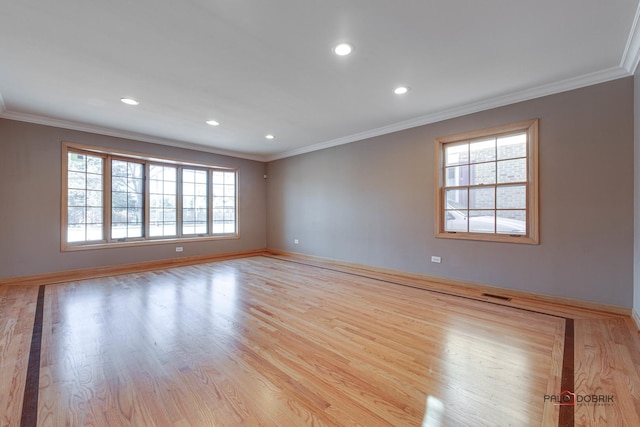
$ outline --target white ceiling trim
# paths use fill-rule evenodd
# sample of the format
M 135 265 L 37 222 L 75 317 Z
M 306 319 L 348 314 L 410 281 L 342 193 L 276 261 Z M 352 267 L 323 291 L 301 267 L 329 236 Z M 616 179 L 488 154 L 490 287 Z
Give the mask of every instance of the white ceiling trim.
M 210 153 L 263 162 L 266 161 L 265 156 L 218 149 L 197 144 L 145 135 L 132 132 L 122 131 L 103 127 L 65 120 L 49 118 L 41 116 L 22 113 L 11 112 L 1 108 L 4 105 L 0 105 L 0 118 L 4 118 L 19 121 L 50 126 L 79 131 L 120 138 L 187 149 Z
M 608 69 L 596 72 L 514 93 L 496 97 L 457 107 L 367 131 L 277 154 L 266 156 L 266 162 L 294 156 L 324 149 L 407 129 L 437 122 L 503 106 L 575 89 L 630 76 L 630 73 L 625 69 L 618 66 Z
M 640 27 L 639 23 L 640 19 L 640 3 L 639 3 L 632 26 L 622 58 L 621 62 L 621 66 L 631 74 L 635 74 L 637 68 L 640 61 Z
M 633 74 L 625 65 L 608 69 L 518 92 L 488 99 L 415 118 L 363 132 L 308 146 L 297 149 L 266 156 L 218 149 L 197 144 L 146 135 L 64 120 L 49 118 L 41 116 L 8 111 L 0 93 L 0 117 L 19 121 L 45 125 L 127 139 L 182 148 L 257 161 L 267 162 L 303 154 L 387 134 L 495 108 L 604 82 L 626 77 Z M 637 25 L 639 13 L 634 22 L 634 36 L 630 35 L 625 55 L 633 50 L 633 46 L 640 43 L 640 33 Z M 634 64 L 633 68 L 637 67 L 640 56 L 640 52 L 637 48 L 633 58 Z M 623 62 L 628 62 L 629 55 Z

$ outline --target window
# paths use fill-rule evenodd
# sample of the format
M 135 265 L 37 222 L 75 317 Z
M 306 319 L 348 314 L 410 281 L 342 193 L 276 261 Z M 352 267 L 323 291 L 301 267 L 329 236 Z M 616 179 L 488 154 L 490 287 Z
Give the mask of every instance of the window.
M 538 212 L 537 139 L 538 119 L 485 130 L 449 136 L 436 139 L 436 237 L 446 238 L 538 244 Z
M 61 235 L 63 250 L 85 249 L 109 246 L 160 243 L 169 239 L 175 240 L 232 238 L 237 236 L 237 173 L 236 169 L 147 157 L 137 154 L 128 154 L 72 144 L 63 143 L 63 202 Z

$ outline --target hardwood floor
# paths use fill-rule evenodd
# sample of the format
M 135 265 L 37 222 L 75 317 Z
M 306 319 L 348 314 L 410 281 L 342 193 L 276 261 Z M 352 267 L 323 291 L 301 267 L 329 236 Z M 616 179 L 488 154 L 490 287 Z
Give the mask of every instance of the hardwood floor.
M 0 426 L 28 425 L 22 408 L 37 407 L 37 425 L 149 426 L 322 425 L 403 426 L 535 426 L 584 425 L 640 426 L 640 341 L 630 319 L 579 309 L 546 305 L 532 301 L 489 302 L 467 295 L 451 295 L 434 285 L 435 292 L 394 277 L 370 277 L 279 257 L 262 256 L 47 286 L 43 296 L 42 332 L 37 393 L 25 393 L 25 385 L 35 370 L 28 365 L 39 287 L 2 286 L 0 294 Z M 576 405 L 555 405 L 552 400 L 565 389 L 575 394 Z M 574 357 L 568 357 L 567 343 L 572 342 Z

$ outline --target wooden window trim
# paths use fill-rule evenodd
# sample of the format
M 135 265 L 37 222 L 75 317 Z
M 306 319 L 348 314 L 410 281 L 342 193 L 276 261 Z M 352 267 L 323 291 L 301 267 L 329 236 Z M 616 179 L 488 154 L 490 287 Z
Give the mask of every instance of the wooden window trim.
M 538 155 L 538 134 L 539 120 L 535 119 L 496 127 L 436 138 L 435 143 L 435 237 L 449 239 L 515 243 L 524 244 L 539 244 L 539 198 Z M 504 234 L 468 232 L 445 232 L 444 227 L 444 194 L 445 172 L 444 145 L 468 142 L 492 136 L 496 136 L 522 131 L 527 132 L 527 207 L 526 212 L 527 234 L 519 236 Z
M 199 163 L 171 158 L 91 146 L 62 141 L 61 205 L 60 228 L 61 251 L 77 251 L 97 249 L 179 243 L 219 240 L 235 240 L 240 238 L 240 226 L 239 222 L 240 202 L 238 196 L 239 168 L 207 163 Z M 210 184 L 212 171 L 235 172 L 235 233 L 217 234 L 212 234 L 212 224 L 208 224 L 209 233 L 204 236 L 194 235 L 149 237 L 148 233 L 149 223 L 149 188 L 148 169 L 150 164 L 156 164 L 177 167 L 177 174 L 182 174 L 182 168 L 207 170 Z M 88 155 L 102 157 L 104 161 L 103 182 L 103 239 L 98 241 L 79 242 L 67 243 L 68 213 L 68 152 L 84 153 Z M 111 166 L 107 167 L 107 162 L 113 159 L 142 162 L 145 168 L 144 201 L 144 227 L 145 237 L 139 238 L 131 238 L 121 241 L 111 239 Z M 209 205 L 213 204 L 212 186 L 208 185 L 209 197 Z M 181 223 L 176 223 L 177 232 L 181 233 Z M 177 200 L 177 210 L 182 205 L 181 200 Z M 181 178 L 178 178 L 177 187 L 181 187 Z M 210 207 L 208 215 L 213 215 Z

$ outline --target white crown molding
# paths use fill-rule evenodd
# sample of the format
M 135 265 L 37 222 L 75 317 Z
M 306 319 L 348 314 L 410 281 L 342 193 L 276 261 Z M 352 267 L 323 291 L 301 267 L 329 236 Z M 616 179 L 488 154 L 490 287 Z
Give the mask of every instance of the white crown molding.
M 637 68 L 640 61 L 640 4 L 639 2 L 630 33 L 621 60 L 620 66 L 626 70 L 631 74 L 635 74 Z
M 132 140 L 193 150 L 244 159 L 265 162 L 265 156 L 224 150 L 197 144 L 180 141 L 124 131 L 71 121 L 49 118 L 41 116 L 29 114 L 13 112 L 1 109 L 3 105 L 0 96 L 0 118 L 4 118 L 19 121 L 62 128 L 67 129 Z
M 320 150 L 386 134 L 458 117 L 474 113 L 541 97 L 576 89 L 629 76 L 630 74 L 626 69 L 619 67 L 614 67 L 608 69 L 549 84 L 526 90 L 487 99 L 419 117 L 363 132 L 312 145 L 272 155 L 266 155 L 266 161 L 272 161 Z
M 146 135 L 75 122 L 22 113 L 12 112 L 7 110 L 0 93 L 0 117 L 20 121 L 57 127 L 109 136 L 182 148 L 262 162 L 267 162 L 316 151 L 416 127 L 520 102 L 626 77 L 632 74 L 626 67 L 614 67 L 608 69 L 522 91 L 495 97 L 437 112 L 393 124 L 300 148 L 271 155 L 261 155 L 223 150 L 197 144 Z M 633 38 L 640 43 L 640 37 Z M 637 66 L 637 53 L 635 61 Z

